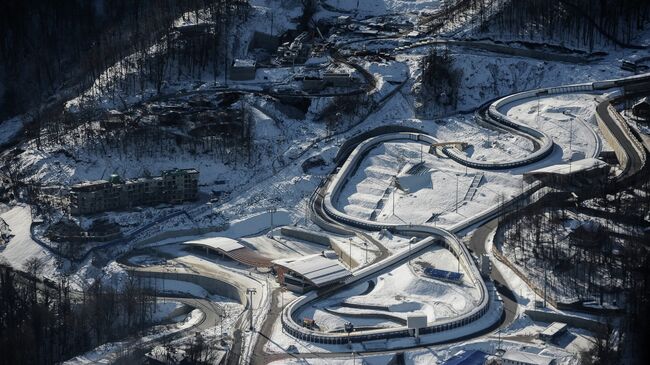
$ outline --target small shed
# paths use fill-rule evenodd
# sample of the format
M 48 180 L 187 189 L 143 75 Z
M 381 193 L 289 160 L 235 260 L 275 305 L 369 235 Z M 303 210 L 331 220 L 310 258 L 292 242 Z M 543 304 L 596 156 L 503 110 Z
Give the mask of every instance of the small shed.
M 567 332 L 567 324 L 560 322 L 552 322 L 549 326 L 539 333 L 539 338 L 547 342 L 552 342 L 563 334 Z
M 340 72 L 325 72 L 323 75 L 323 81 L 328 85 L 335 87 L 348 87 L 352 85 L 353 79 L 350 73 Z
M 256 61 L 249 59 L 234 59 L 230 72 L 230 80 L 251 80 L 255 79 L 256 71 Z

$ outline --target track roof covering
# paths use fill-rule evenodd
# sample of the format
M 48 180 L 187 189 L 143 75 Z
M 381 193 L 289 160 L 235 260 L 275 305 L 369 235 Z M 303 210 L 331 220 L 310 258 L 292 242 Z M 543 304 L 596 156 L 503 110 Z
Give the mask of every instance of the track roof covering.
M 320 287 L 343 279 L 350 276 L 351 272 L 341 265 L 338 260 L 324 257 L 319 254 L 306 256 L 298 259 L 287 260 L 283 259 L 273 261 L 274 264 L 284 267 L 300 275 L 317 287 Z
M 238 249 L 244 248 L 244 246 L 237 241 L 233 239 L 225 237 L 211 237 L 197 240 L 187 241 L 182 244 L 187 245 L 202 246 L 225 252 L 229 252 Z
M 608 165 L 604 162 L 594 158 L 587 158 L 580 160 L 576 161 L 572 161 L 570 164 L 566 163 L 553 165 L 542 168 L 528 172 L 527 175 L 540 174 L 556 174 L 565 175 L 574 174 L 582 171 L 599 168 L 606 166 Z

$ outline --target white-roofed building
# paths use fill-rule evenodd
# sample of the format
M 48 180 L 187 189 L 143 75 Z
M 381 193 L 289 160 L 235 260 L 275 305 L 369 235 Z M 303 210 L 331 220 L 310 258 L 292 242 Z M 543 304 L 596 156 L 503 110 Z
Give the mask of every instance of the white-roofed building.
M 187 241 L 182 243 L 182 245 L 203 249 L 205 249 L 207 255 L 208 251 L 213 251 L 220 255 L 227 257 L 238 262 L 249 266 L 258 267 L 270 267 L 271 263 L 269 259 L 261 255 L 257 252 L 245 246 L 238 241 L 234 239 L 226 237 L 211 237 L 202 239 Z
M 502 364 L 505 365 L 553 365 L 556 363 L 554 358 L 527 352 L 516 350 L 507 350 L 502 357 Z
M 294 259 L 283 259 L 272 261 L 275 268 L 280 284 L 285 286 L 290 290 L 301 293 L 308 291 L 315 288 L 320 288 L 343 281 L 347 277 L 351 276 L 351 272 L 344 267 L 337 259 L 327 258 L 320 254 L 316 254 Z
M 213 250 L 224 252 L 228 252 L 245 247 L 236 240 L 230 238 L 224 237 L 211 237 L 207 238 L 189 241 L 182 243 L 185 245 L 189 245 L 206 247 Z
M 552 341 L 566 332 L 568 327 L 566 323 L 558 322 L 552 322 L 549 326 L 539 333 L 539 338 L 547 342 Z

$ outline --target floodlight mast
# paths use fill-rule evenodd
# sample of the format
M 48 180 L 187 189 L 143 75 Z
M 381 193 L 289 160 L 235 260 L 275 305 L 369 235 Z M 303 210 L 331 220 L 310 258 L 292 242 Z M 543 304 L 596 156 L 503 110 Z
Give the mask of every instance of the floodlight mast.
M 250 327 L 248 328 L 252 331 L 254 331 L 253 315 L 253 302 L 252 297 L 253 299 L 253 294 L 256 294 L 256 289 L 254 288 L 247 288 L 247 293 L 249 297 L 248 303 L 249 305 L 248 311 L 249 313 L 249 321 Z

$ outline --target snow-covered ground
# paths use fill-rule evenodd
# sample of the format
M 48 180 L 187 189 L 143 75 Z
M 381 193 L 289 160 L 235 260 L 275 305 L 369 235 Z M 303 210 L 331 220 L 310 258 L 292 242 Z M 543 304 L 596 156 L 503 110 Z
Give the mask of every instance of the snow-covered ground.
M 396 141 L 382 144 L 370 151 L 344 186 L 335 205 L 347 213 L 362 218 L 395 223 L 418 224 L 428 223 L 444 227 L 476 214 L 498 203 L 503 197 L 513 195 L 521 190 L 521 175 L 516 172 L 486 172 L 463 167 L 448 159 L 435 156 L 427 152 L 428 147 L 420 143 Z M 409 192 L 399 189 L 395 189 L 391 183 L 393 176 L 405 176 L 408 169 L 423 161 L 427 169 L 422 173 L 428 177 L 402 188 L 411 188 Z M 475 194 L 466 195 L 476 173 L 484 176 Z M 462 137 L 458 135 L 447 140 L 458 140 Z M 427 124 L 424 129 L 429 129 Z
M 28 180 L 47 185 L 68 185 L 77 181 L 104 178 L 114 171 L 127 178 L 171 168 L 194 167 L 201 171 L 200 190 L 208 195 L 219 180 L 227 180 L 231 199 L 207 205 L 202 202 L 165 209 L 147 208 L 139 212 L 119 212 L 106 214 L 129 232 L 178 208 L 192 213 L 159 225 L 136 239 L 149 239 L 159 233 L 185 230 L 189 227 L 212 227 L 229 222 L 226 231 L 156 240 L 150 244 L 168 258 L 164 261 L 154 254 L 131 257 L 128 262 L 151 269 L 169 266 L 183 267 L 258 289 L 254 308 L 262 308 L 269 290 L 275 284 L 234 262 L 187 252 L 177 242 L 204 237 L 219 236 L 238 238 L 265 256 L 276 259 L 318 253 L 323 247 L 282 237 L 276 231 L 273 238 L 265 236 L 272 223 L 268 208 L 280 208 L 273 216 L 273 226 L 296 225 L 319 231 L 309 220 L 307 202 L 323 176 L 334 168 L 332 158 L 343 140 L 378 126 L 398 124 L 422 129 L 439 140 L 469 142 L 468 155 L 477 160 L 502 160 L 522 157 L 533 149 L 525 138 L 481 128 L 470 115 L 456 115 L 458 110 L 471 110 L 497 96 L 539 87 L 598 80 L 628 75 L 617 67 L 619 59 L 636 51 L 624 51 L 587 64 L 570 64 L 506 56 L 452 46 L 453 65 L 462 71 L 457 108 L 426 107 L 438 120 L 421 119 L 414 105 L 415 80 L 420 76 L 420 61 L 427 48 L 408 51 L 388 61 L 357 60 L 376 78 L 375 101 L 389 94 L 399 82 L 407 80 L 404 88 L 367 117 L 354 114 L 347 125 L 355 126 L 330 138 L 318 114 L 331 104 L 331 98 L 314 98 L 304 118 L 289 117 L 281 106 L 265 97 L 247 96 L 245 101 L 250 107 L 255 145 L 250 160 L 223 161 L 211 153 L 191 153 L 175 147 L 147 157 L 122 152 L 120 148 L 101 149 L 92 142 L 80 143 L 72 136 L 86 129 L 99 134 L 96 123 L 78 127 L 57 146 L 37 146 L 35 141 L 27 142 L 12 166 Z M 414 142 L 389 142 L 372 149 L 344 187 L 336 205 L 350 215 L 392 223 L 430 224 L 447 227 L 493 206 L 522 190 L 521 173 L 535 168 L 596 155 L 602 149 L 608 149 L 594 124 L 594 94 L 581 94 L 522 101 L 502 109 L 509 116 L 548 133 L 561 148 L 543 162 L 514 171 L 483 172 L 465 168 L 441 156 L 429 154 L 426 147 Z M 389 306 L 389 312 L 401 319 L 409 312 L 424 311 L 432 322 L 471 310 L 476 288 L 439 282 L 419 277 L 418 259 L 444 270 L 456 271 L 457 261 L 447 253 L 433 250 L 414 260 L 415 270 L 405 264 L 375 279 L 375 288 L 363 295 L 369 283 L 362 283 L 306 310 L 302 315 L 315 318 L 323 330 L 338 330 L 347 319 L 359 326 L 398 326 L 396 321 L 331 314 L 324 310 L 345 301 L 359 304 Z M 297 1 L 252 0 L 253 12 L 248 21 L 237 24 L 232 43 L 236 57 L 246 57 L 250 39 L 255 30 L 276 35 L 294 27 L 301 10 Z M 326 0 L 333 10 L 320 10 L 315 17 L 320 19 L 349 14 L 357 19 L 388 14 L 410 18 L 417 12 L 435 12 L 443 2 L 435 0 Z M 28 206 L 17 206 L 1 214 L 15 236 L 0 255 L 19 269 L 29 257 L 42 257 L 46 262 L 45 277 L 56 277 L 60 272 L 55 259 L 31 238 L 29 230 L 31 219 Z M 517 335 L 538 328 L 521 314 L 535 302 L 533 292 L 503 264 L 494 260 L 495 269 L 503 272 L 520 305 L 515 323 L 503 333 Z M 305 72 L 305 67 L 259 68 L 255 80 L 235 83 L 240 89 L 260 89 L 262 84 L 291 82 L 292 74 Z M 494 349 L 493 340 L 482 340 L 476 343 L 442 347 L 434 351 L 412 352 L 407 357 L 407 363 L 430 363 L 442 361 L 462 348 Z M 119 282 L 127 273 L 114 262 L 100 268 L 87 261 L 76 272 L 77 281 L 88 282 L 102 274 L 105 280 Z M 115 75 L 117 67 L 106 70 L 95 86 L 67 105 L 70 111 L 94 96 L 97 107 L 111 108 L 122 105 L 99 92 L 98 85 Z M 165 92 L 186 90 L 205 91 L 224 82 L 222 75 L 205 74 L 201 80 L 182 80 L 167 84 Z M 425 178 L 403 182 L 408 191 L 392 189 L 391 177 L 400 176 L 422 159 L 426 166 Z M 171 291 L 203 297 L 209 296 L 204 288 L 172 280 L 161 280 L 153 285 Z M 373 261 L 379 252 L 356 238 L 351 243 L 353 262 Z M 408 245 L 409 238 L 378 232 L 370 234 L 393 252 Z M 267 345 L 270 352 L 281 352 L 296 340 L 283 334 L 275 322 L 273 338 L 280 345 Z M 349 45 L 356 50 L 393 49 L 398 41 L 384 40 Z M 17 131 L 19 120 L 1 123 L 0 143 Z M 345 351 L 342 347 L 297 343 L 301 352 L 314 350 Z M 324 165 L 304 173 L 301 164 L 309 157 L 323 157 Z M 464 199 L 470 183 L 479 172 L 485 175 L 474 196 Z M 351 244 L 346 238 L 333 237 L 337 251 L 347 253 Z M 143 93 L 123 98 L 129 105 L 153 95 L 150 88 Z M 175 25 L 185 25 L 197 22 L 190 14 Z M 369 346 L 401 346 L 406 340 L 389 345 L 377 342 Z M 386 360 L 379 356 L 368 363 Z M 342 314 L 350 308 L 337 307 Z M 193 82 L 203 83 L 194 89 Z
M 158 326 L 154 327 L 148 330 L 146 334 L 137 339 L 104 344 L 92 350 L 63 363 L 70 365 L 95 364 L 108 364 L 112 363 L 121 356 L 123 356 L 129 348 L 133 348 L 153 342 L 160 338 L 183 330 L 195 326 L 202 321 L 205 315 L 199 309 L 195 309 L 187 315 L 183 315 L 174 325 Z M 169 309 L 173 310 L 173 306 L 162 305 L 160 309 Z
M 56 257 L 32 239 L 30 231 L 32 221 L 31 210 L 28 205 L 20 204 L 1 214 L 0 216 L 6 223 L 9 227 L 13 236 L 4 249 L 0 253 L 0 260 L 4 260 L 15 268 L 19 269 L 23 269 L 23 265 L 30 259 L 39 259 L 43 264 L 42 271 L 38 274 L 50 279 L 55 279 L 59 277 L 61 268 Z M 63 259 L 60 264 L 66 265 Z
M 427 315 L 429 324 L 464 314 L 474 307 L 478 299 L 479 292 L 470 281 L 464 279 L 461 284 L 448 283 L 426 277 L 422 273 L 422 266 L 424 265 L 444 270 L 455 271 L 459 269 L 455 259 L 448 250 L 436 247 L 411 260 L 412 264 L 403 264 L 388 272 L 372 279 L 373 283 L 363 282 L 345 291 L 306 307 L 299 314 L 299 318 L 313 318 L 321 331 L 341 331 L 344 323 L 350 321 L 358 328 L 400 327 L 399 319 L 405 320 L 407 315 L 420 312 Z M 352 308 L 347 305 L 363 306 L 365 308 Z M 386 316 L 394 318 L 386 320 Z M 377 314 L 381 317 L 372 317 Z
M 534 128 L 545 132 L 552 138 L 554 142 L 562 148 L 562 159 L 568 161 L 598 156 L 602 149 L 601 144 L 605 145 L 604 149 L 611 150 L 602 136 L 595 119 L 596 95 L 592 94 L 569 94 L 531 100 L 526 100 L 504 106 L 501 111 L 510 117 Z

